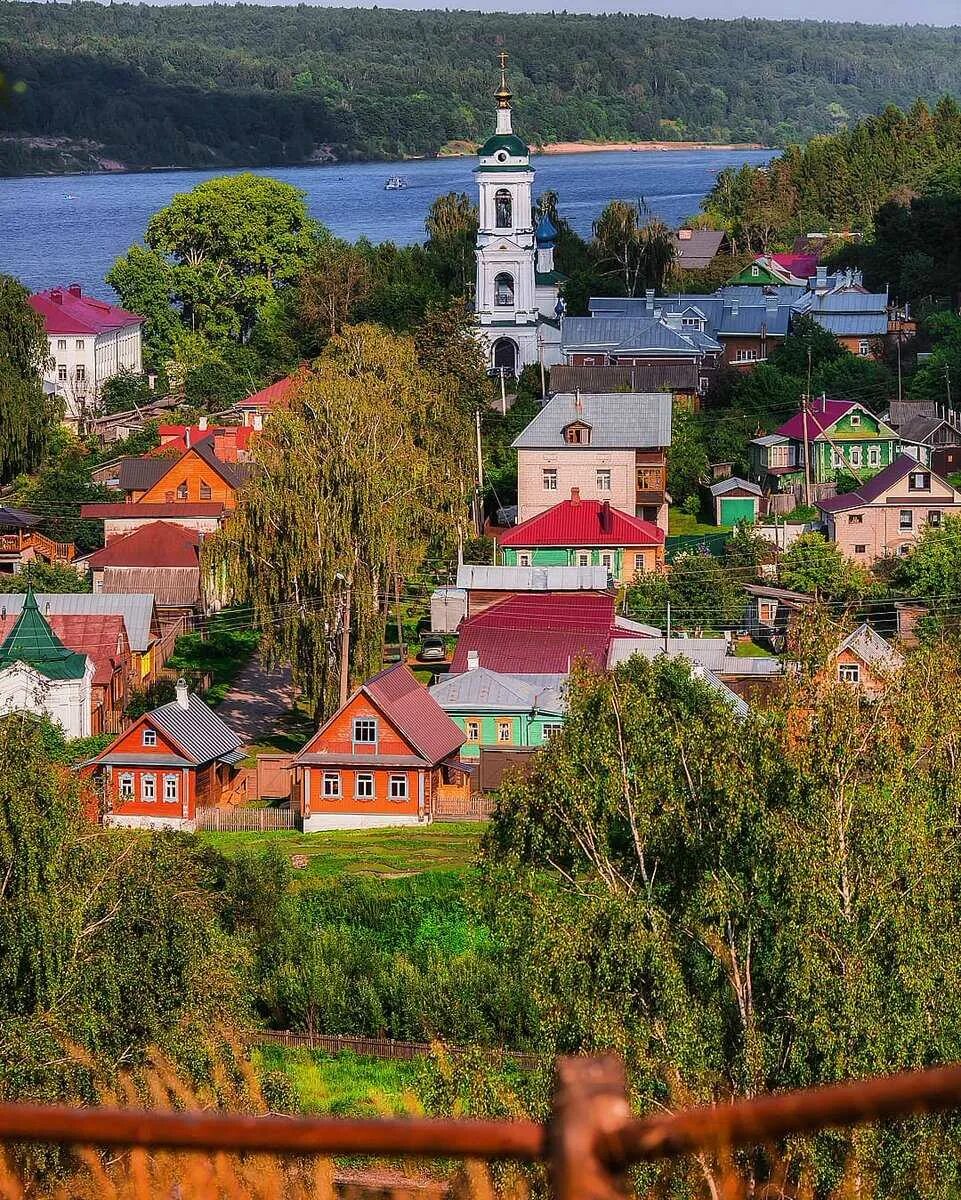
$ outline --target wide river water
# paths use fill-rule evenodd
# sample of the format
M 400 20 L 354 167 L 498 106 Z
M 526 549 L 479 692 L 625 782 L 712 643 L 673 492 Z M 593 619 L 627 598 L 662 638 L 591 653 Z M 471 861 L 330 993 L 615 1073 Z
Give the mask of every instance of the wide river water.
M 224 171 L 156 171 L 142 173 L 0 179 L 0 272 L 14 275 L 33 290 L 77 281 L 91 293 L 114 298 L 102 278 L 115 259 L 143 236 L 148 217 L 178 193 Z M 435 196 L 454 190 L 474 195 L 473 158 L 444 158 L 394 164 L 382 163 L 257 169 L 305 190 L 312 214 L 338 235 L 352 240 L 361 236 L 403 244 L 423 240 L 425 215 Z M 651 210 L 673 225 L 695 212 L 722 166 L 767 162 L 771 151 L 700 151 L 600 152 L 535 157 L 535 196 L 548 188 L 558 191 L 561 212 L 583 234 L 589 234 L 592 222 L 610 199 L 645 199 Z M 410 182 L 406 190 L 384 191 L 384 182 L 396 172 Z

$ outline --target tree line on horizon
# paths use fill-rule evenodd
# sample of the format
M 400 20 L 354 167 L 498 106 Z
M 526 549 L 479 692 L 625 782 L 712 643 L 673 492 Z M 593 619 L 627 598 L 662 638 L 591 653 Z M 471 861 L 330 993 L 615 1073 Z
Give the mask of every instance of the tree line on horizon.
M 851 125 L 886 106 L 961 92 L 961 63 L 954 34 L 946 29 L 738 20 L 709 21 L 634 15 L 498 14 L 286 7 L 176 6 L 0 3 L 0 67 L 19 88 L 0 112 L 0 133 L 21 139 L 0 142 L 0 172 L 11 174 L 91 167 L 108 158 L 136 167 L 302 163 L 329 144 L 341 160 L 435 154 L 451 140 L 480 141 L 490 130 L 495 54 L 507 47 L 519 129 L 532 143 L 587 139 L 749 141 L 782 146 Z M 37 144 L 37 139 L 65 139 L 65 145 Z

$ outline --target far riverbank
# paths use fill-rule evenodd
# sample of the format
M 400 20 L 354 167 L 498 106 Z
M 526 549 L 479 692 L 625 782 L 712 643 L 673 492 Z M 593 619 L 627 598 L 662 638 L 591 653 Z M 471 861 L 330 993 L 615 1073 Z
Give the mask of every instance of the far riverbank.
M 720 143 L 685 141 L 641 141 L 639 142 L 563 142 L 551 143 L 538 147 L 535 152 L 541 154 L 573 154 L 612 151 L 623 152 L 679 151 L 717 151 L 730 152 L 765 151 L 773 148 L 757 143 Z

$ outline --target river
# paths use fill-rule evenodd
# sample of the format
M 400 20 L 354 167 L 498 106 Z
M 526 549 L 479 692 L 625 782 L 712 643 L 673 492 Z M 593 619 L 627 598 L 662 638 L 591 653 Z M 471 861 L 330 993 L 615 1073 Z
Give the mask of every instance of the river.
M 0 179 L 0 271 L 14 275 L 33 290 L 77 281 L 92 294 L 114 298 L 102 278 L 118 255 L 142 238 L 148 217 L 169 202 L 172 196 L 224 171 L 154 171 L 142 173 Z M 652 211 L 673 225 L 697 211 L 718 170 L 724 166 L 766 162 L 772 155 L 769 151 L 692 150 L 688 151 L 616 151 L 536 156 L 535 196 L 548 188 L 559 192 L 561 213 L 585 236 L 593 221 L 609 199 L 644 197 Z M 258 170 L 301 187 L 307 193 L 312 214 L 340 236 L 406 244 L 424 239 L 424 218 L 435 196 L 455 190 L 475 195 L 472 158 L 446 158 L 409 162 L 314 166 Z M 384 191 L 385 180 L 396 172 L 410 181 L 406 190 Z

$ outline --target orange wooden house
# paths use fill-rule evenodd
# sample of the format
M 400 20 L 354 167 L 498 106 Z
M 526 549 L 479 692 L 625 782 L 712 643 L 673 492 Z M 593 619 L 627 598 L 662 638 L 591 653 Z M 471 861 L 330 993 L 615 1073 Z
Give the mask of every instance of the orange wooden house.
M 406 665 L 398 664 L 374 677 L 356 691 L 307 744 L 294 761 L 295 785 L 305 832 L 326 830 L 430 823 L 438 799 L 442 794 L 468 796 L 471 778 L 457 757 L 465 735 L 429 694 Z
M 202 699 L 188 691 L 185 681 L 178 681 L 176 699 L 143 715 L 85 766 L 85 772 L 103 781 L 104 824 L 129 827 L 191 829 L 195 827 L 197 806 L 216 806 L 230 800 L 240 764 L 245 757 L 241 740 Z

